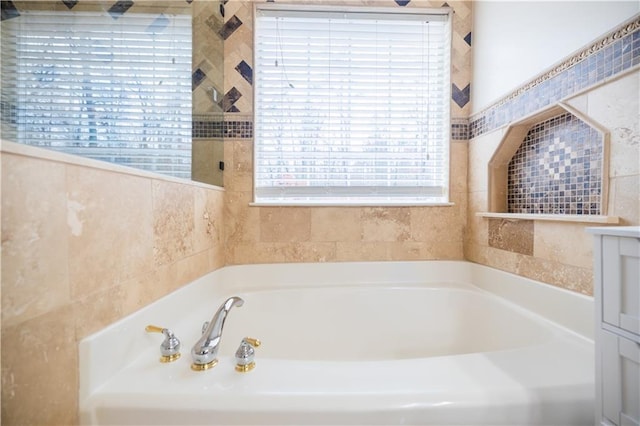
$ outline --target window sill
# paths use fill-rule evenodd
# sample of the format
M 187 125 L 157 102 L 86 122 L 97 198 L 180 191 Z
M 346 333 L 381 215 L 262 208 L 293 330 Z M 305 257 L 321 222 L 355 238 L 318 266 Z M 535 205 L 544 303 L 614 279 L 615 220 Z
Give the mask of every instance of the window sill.
M 574 215 L 552 214 L 527 214 L 511 213 L 489 212 L 476 212 L 477 217 L 510 219 L 515 220 L 530 220 L 547 221 L 570 222 L 595 223 L 610 224 L 619 224 L 619 217 L 615 216 L 591 215 Z
M 249 205 L 253 207 L 448 207 L 456 205 L 451 202 L 367 202 L 323 202 L 301 201 L 291 201 L 287 202 L 283 201 L 275 201 L 271 202 L 263 201 L 249 203 Z

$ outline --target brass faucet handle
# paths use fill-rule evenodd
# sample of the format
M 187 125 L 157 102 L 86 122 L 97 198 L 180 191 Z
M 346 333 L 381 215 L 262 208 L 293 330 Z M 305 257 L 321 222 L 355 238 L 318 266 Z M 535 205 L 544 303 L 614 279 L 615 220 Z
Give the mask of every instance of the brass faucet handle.
M 246 337 L 242 340 L 244 340 L 248 343 L 257 348 L 258 347 L 261 345 L 261 341 L 259 339 L 248 337 Z
M 160 333 L 165 335 L 165 339 L 160 346 L 161 355 L 160 360 L 162 363 L 166 363 L 174 361 L 181 357 L 180 350 L 181 344 L 179 340 L 169 329 L 153 325 L 147 325 L 144 331 L 151 333 Z
M 164 328 L 162 327 L 157 326 L 153 325 L 148 325 L 145 327 L 145 331 L 151 333 L 163 333 Z

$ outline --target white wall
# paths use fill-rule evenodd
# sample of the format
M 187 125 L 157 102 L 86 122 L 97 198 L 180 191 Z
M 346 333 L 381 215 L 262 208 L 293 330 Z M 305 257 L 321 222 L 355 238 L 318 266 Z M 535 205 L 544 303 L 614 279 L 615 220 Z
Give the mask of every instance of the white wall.
M 534 1 L 514 0 L 500 1 L 478 0 L 473 2 L 473 73 L 471 87 L 472 114 L 477 113 L 570 55 L 640 12 L 640 0 L 608 1 Z

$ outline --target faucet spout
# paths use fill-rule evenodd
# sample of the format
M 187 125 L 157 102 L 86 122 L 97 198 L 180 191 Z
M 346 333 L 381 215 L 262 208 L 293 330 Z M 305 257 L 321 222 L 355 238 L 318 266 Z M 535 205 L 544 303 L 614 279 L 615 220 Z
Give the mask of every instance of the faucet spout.
M 217 362 L 217 355 L 224 325 L 227 316 L 232 307 L 236 306 L 240 307 L 245 302 L 240 298 L 235 296 L 227 299 L 218 309 L 201 337 L 191 350 L 192 359 L 193 359 L 192 369 L 197 370 L 205 370 L 214 366 Z

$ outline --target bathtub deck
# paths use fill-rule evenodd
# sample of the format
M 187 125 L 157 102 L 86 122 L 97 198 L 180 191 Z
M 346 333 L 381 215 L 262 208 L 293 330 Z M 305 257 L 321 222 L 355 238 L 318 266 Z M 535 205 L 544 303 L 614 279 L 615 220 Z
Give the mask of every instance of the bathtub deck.
M 83 424 L 109 425 L 130 424 L 196 425 L 203 424 L 406 424 L 547 424 L 578 425 L 593 423 L 594 379 L 593 342 L 576 331 L 585 325 L 579 324 L 572 330 L 566 327 L 571 319 L 561 326 L 545 318 L 539 319 L 550 331 L 549 338 L 509 349 L 465 354 L 389 360 L 358 361 L 294 360 L 278 355 L 261 357 L 260 348 L 256 350 L 256 369 L 249 373 L 241 374 L 234 371 L 233 349 L 234 341 L 227 342 L 218 365 L 210 371 L 195 372 L 190 369 L 189 349 L 195 335 L 188 335 L 183 341 L 183 356 L 173 364 L 158 363 L 157 340 L 141 332 L 146 324 L 159 322 L 158 315 L 166 315 L 168 307 L 178 311 L 191 305 L 191 315 L 177 317 L 186 322 L 176 327 L 193 330 L 194 317 L 203 316 L 198 308 L 193 309 L 194 295 L 201 298 L 211 285 L 204 280 L 172 297 L 171 303 L 162 301 L 104 330 L 81 344 L 81 353 L 85 374 L 81 374 L 81 420 Z M 443 266 L 429 274 L 433 280 L 448 278 L 459 286 L 472 275 L 481 276 L 476 267 L 465 262 L 439 262 Z M 232 279 L 216 286 L 215 293 L 241 289 L 242 284 Z M 484 287 L 495 285 L 497 275 L 481 267 L 488 278 L 487 283 L 477 282 Z M 110 353 L 103 348 L 122 345 L 122 335 L 132 336 L 120 350 Z M 578 298 L 578 308 L 568 306 L 567 311 L 575 314 L 586 300 Z M 374 280 L 378 286 L 387 276 L 378 274 Z M 409 283 L 417 278 L 410 274 L 400 280 Z M 322 280 L 336 284 L 335 277 L 328 275 Z M 389 341 L 383 334 L 380 338 L 381 346 Z M 254 291 L 255 287 L 247 284 L 243 291 Z M 273 279 L 290 286 L 275 274 Z M 397 284 L 399 274 L 391 274 Z M 201 312 L 213 312 L 208 306 Z M 523 288 L 532 283 L 522 282 Z M 423 278 L 424 270 L 418 268 Z

